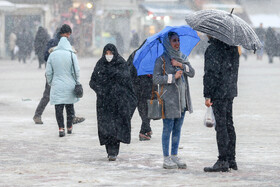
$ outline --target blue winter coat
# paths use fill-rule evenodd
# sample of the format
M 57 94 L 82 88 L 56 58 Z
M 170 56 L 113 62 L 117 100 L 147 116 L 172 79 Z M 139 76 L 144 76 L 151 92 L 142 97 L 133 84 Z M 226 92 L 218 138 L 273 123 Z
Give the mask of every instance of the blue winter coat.
M 66 37 L 62 37 L 59 42 L 58 45 L 50 55 L 47 62 L 46 71 L 46 76 L 48 84 L 51 86 L 50 97 L 50 102 L 52 105 L 63 104 L 71 104 L 75 103 L 79 100 L 74 94 L 74 88 L 76 83 L 74 77 L 74 72 L 72 64 L 71 55 L 72 54 L 78 82 L 79 82 L 79 75 L 80 69 L 78 63 L 77 57 L 74 52 L 69 42 Z

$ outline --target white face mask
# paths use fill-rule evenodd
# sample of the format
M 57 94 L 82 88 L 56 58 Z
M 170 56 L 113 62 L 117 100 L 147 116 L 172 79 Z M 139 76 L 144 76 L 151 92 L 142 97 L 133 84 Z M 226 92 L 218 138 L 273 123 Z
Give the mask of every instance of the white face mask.
M 106 60 L 109 62 L 111 62 L 114 56 L 112 55 L 105 55 Z

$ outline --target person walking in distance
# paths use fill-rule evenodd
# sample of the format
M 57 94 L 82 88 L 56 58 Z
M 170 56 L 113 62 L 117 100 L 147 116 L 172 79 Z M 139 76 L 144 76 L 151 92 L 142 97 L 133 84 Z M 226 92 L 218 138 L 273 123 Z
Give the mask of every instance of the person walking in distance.
M 57 32 L 54 38 L 49 41 L 47 45 L 44 57 L 44 60 L 47 62 L 51 51 L 58 45 L 58 41 L 59 42 L 61 37 L 64 37 L 69 38 L 72 32 L 72 30 L 70 26 L 66 24 L 63 24 L 61 28 L 57 29 Z M 43 124 L 41 117 L 50 99 L 50 85 L 49 85 L 46 80 L 45 89 L 43 95 L 36 109 L 35 114 L 33 118 L 35 124 Z M 75 115 L 75 111 L 74 109 L 73 120 L 73 124 L 75 124 L 83 122 L 85 119 L 86 118 L 80 117 L 76 117 Z

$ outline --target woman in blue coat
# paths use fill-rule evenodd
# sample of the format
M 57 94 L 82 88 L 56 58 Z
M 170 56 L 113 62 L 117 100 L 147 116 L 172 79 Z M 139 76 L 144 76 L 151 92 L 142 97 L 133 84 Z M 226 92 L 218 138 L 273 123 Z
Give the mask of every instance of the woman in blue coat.
M 50 55 L 47 62 L 46 71 L 46 76 L 48 84 L 51 86 L 50 97 L 50 101 L 51 105 L 55 105 L 56 117 L 59 128 L 59 136 L 61 137 L 65 136 L 64 127 L 63 109 L 66 108 L 67 116 L 67 133 L 70 134 L 72 133 L 72 124 L 74 112 L 73 104 L 79 100 L 74 94 L 74 90 L 76 82 L 75 81 L 75 76 L 79 83 L 79 75 L 80 69 L 78 63 L 77 57 L 74 52 L 70 43 L 66 37 L 62 37 L 59 42 L 58 45 Z M 74 74 L 73 64 L 76 72 L 76 77 Z

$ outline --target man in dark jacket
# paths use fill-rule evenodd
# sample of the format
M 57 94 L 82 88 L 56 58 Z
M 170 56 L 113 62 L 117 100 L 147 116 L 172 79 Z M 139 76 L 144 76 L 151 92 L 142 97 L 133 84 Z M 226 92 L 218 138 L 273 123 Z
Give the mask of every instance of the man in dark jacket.
M 53 48 L 58 45 L 59 42 L 61 37 L 65 37 L 69 38 L 72 32 L 72 30 L 70 26 L 66 24 L 65 24 L 59 29 L 56 30 L 58 31 L 55 36 L 55 37 L 48 42 L 47 45 L 44 56 L 44 59 L 47 63 L 48 58 L 50 54 L 50 49 Z M 50 99 L 50 87 L 47 82 L 46 82 L 44 91 L 43 96 L 40 101 L 40 102 L 37 107 L 33 119 L 36 125 L 37 124 L 43 124 L 42 119 L 41 121 L 41 116 Z M 84 121 L 86 119 L 82 117 L 76 117 L 74 116 L 73 120 L 73 124 L 79 123 Z
M 205 167 L 204 170 L 206 172 L 217 172 L 221 171 L 225 172 L 231 169 L 237 170 L 237 165 L 235 159 L 236 136 L 232 118 L 232 108 L 233 100 L 237 95 L 237 85 L 238 77 L 239 61 L 239 57 L 238 48 L 235 46 L 230 46 L 216 39 L 209 37 L 209 42 L 210 44 L 205 53 L 205 66 L 204 71 L 205 73 L 203 78 L 204 90 L 205 104 L 208 108 L 212 105 L 216 121 L 216 136 L 219 153 L 218 160 L 213 167 Z
M 137 71 L 133 64 L 133 60 L 136 52 L 138 50 L 135 50 L 129 57 L 127 61 L 128 63 L 133 84 L 133 87 L 136 94 L 137 100 L 137 105 L 138 111 L 142 121 L 141 129 L 139 135 L 139 140 L 142 141 L 149 140 L 151 139 L 152 131 L 150 125 L 150 119 L 148 119 L 148 111 L 147 100 L 151 98 L 152 89 L 153 81 L 152 75 L 145 75 L 137 76 Z M 134 110 L 135 111 L 136 107 Z

